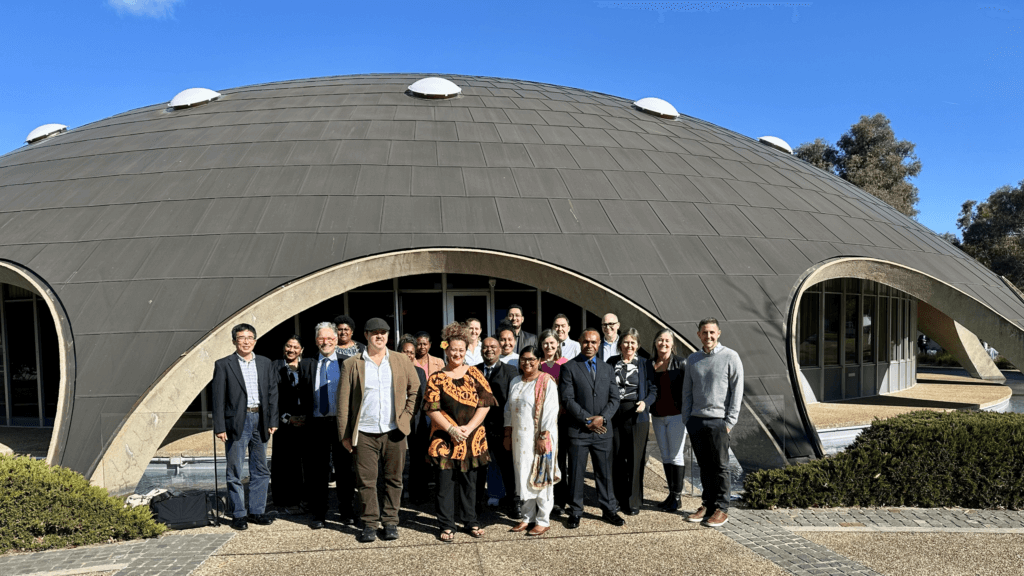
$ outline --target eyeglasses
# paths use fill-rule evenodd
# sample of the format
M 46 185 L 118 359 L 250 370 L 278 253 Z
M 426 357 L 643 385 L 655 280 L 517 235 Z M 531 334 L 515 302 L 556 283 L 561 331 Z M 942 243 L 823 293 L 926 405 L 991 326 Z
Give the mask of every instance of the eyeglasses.
M 255 337 L 249 336 L 238 336 L 234 339 L 239 342 L 244 342 L 255 341 L 256 339 Z
M 602 323 L 601 326 L 604 327 L 610 327 L 619 325 L 619 322 L 612 322 L 610 323 Z
M 526 363 L 534 363 L 538 362 L 538 358 L 534 357 L 528 358 L 520 357 L 520 360 L 519 358 L 521 364 Z

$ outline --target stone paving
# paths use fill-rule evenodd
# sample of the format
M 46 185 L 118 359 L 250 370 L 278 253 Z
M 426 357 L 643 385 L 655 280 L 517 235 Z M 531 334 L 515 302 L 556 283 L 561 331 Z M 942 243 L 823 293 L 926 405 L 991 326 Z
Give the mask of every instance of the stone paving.
M 876 532 L 990 534 L 1024 534 L 1024 512 L 992 510 L 893 508 L 866 508 L 753 510 L 732 508 L 729 522 L 715 531 L 786 572 L 798 576 L 827 575 L 879 575 L 877 571 L 802 536 L 814 532 L 841 534 L 845 532 Z M 220 567 L 230 570 L 232 558 L 238 556 L 238 550 L 221 549 L 237 533 L 223 532 L 226 528 L 190 532 L 175 532 L 150 540 L 32 553 L 0 555 L 0 574 L 14 576 L 55 576 L 97 574 L 187 576 L 212 556 L 220 559 L 212 571 L 204 568 L 205 573 L 220 573 Z M 692 537 L 696 525 L 681 523 L 679 517 L 646 510 L 644 515 L 657 523 L 621 533 L 622 537 L 674 539 Z M 560 541 L 573 548 L 572 541 L 584 542 L 593 535 L 558 530 L 557 540 L 549 539 L 548 546 Z M 261 545 L 264 554 L 305 554 L 302 550 L 272 551 Z M 274 539 L 273 532 L 263 535 L 246 533 L 246 538 L 254 536 L 268 544 Z M 432 544 L 405 542 L 416 548 Z M 694 506 L 697 499 L 688 499 Z M 304 528 L 292 525 L 292 530 Z
M 159 538 L 106 545 L 96 545 L 77 548 L 33 553 L 11 554 L 0 556 L 0 574 L 7 576 L 60 576 L 77 574 L 113 573 L 119 576 L 187 576 L 231 538 L 234 534 L 198 534 L 172 533 Z

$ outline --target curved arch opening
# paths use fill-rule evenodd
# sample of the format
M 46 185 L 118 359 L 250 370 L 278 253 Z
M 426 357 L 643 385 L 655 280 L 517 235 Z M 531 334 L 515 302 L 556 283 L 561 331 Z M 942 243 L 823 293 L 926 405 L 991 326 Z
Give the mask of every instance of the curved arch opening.
M 43 452 L 49 465 L 59 464 L 67 438 L 74 396 L 75 372 L 75 353 L 71 327 L 64 306 L 46 281 L 24 266 L 7 260 L 0 260 L 0 427 L 24 427 L 18 436 L 20 451 L 41 456 Z
M 423 249 L 381 254 L 335 265 L 285 284 L 256 300 L 223 321 L 186 352 L 154 382 L 124 420 L 105 448 L 90 474 L 92 482 L 116 493 L 124 493 L 134 489 L 157 450 L 180 416 L 207 385 L 215 360 L 231 354 L 230 328 L 242 322 L 252 324 L 262 336 L 310 308 L 358 288 L 411 276 L 433 274 L 458 274 L 518 282 L 527 279 L 538 295 L 546 293 L 571 302 L 584 303 L 589 310 L 615 310 L 623 326 L 634 326 L 643 334 L 651 334 L 667 326 L 640 306 L 608 288 L 574 272 L 533 259 L 489 250 L 452 249 Z M 688 351 L 695 349 L 684 337 L 675 335 Z
M 912 351 L 919 323 L 925 331 L 942 332 L 947 346 L 962 345 L 959 351 L 975 377 L 1001 381 L 1001 375 L 976 339 L 981 337 L 1003 352 L 1009 361 L 1017 365 L 1024 359 L 1024 331 L 990 307 L 942 280 L 900 264 L 869 258 L 838 258 L 820 264 L 807 271 L 795 287 L 787 325 L 787 353 L 791 381 L 801 417 L 808 431 L 812 433 L 813 445 L 818 457 L 824 456 L 823 447 L 807 411 L 808 403 L 822 398 L 815 398 L 816 392 L 824 390 L 824 384 L 815 391 L 804 378 L 800 356 L 807 357 L 807 349 L 801 349 L 800 332 L 800 313 L 807 309 L 805 297 L 824 285 L 823 296 L 828 298 L 830 282 L 835 287 L 836 310 L 848 310 L 847 304 L 837 299 L 849 297 L 848 291 L 834 282 L 850 279 L 870 282 L 880 287 L 876 293 L 880 312 L 883 299 L 889 303 L 886 316 L 904 327 L 895 333 L 889 326 L 887 334 L 899 334 L 901 341 L 892 349 L 887 342 L 885 363 L 893 362 L 904 363 L 898 369 L 906 372 L 901 379 L 904 384 L 913 379 L 916 365 Z M 828 344 L 829 335 L 820 330 L 822 346 L 814 346 L 819 359 L 826 352 L 820 348 Z M 840 313 L 834 333 L 838 341 L 846 319 Z M 853 339 L 857 346 L 863 346 L 860 335 L 854 334 Z M 872 385 L 877 386 L 883 381 L 876 373 Z M 855 308 L 854 320 L 859 320 L 862 308 Z M 881 358 L 874 358 L 872 362 L 881 367 Z M 863 290 L 858 288 L 857 297 L 864 299 Z M 819 306 L 817 314 L 824 314 L 824 306 Z M 863 329 L 859 323 L 854 330 Z

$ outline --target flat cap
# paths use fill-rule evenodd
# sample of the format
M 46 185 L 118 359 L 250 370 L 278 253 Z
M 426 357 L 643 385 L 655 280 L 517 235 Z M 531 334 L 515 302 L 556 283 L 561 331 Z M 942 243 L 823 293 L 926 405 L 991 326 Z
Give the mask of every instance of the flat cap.
M 364 332 L 372 332 L 380 330 L 390 331 L 390 327 L 386 321 L 380 318 L 375 317 L 368 320 L 364 326 Z

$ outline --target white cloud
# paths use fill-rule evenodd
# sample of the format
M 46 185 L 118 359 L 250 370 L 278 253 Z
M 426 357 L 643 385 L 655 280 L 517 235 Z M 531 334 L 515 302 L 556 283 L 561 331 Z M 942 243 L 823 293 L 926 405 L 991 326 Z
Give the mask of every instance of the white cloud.
M 157 18 L 168 17 L 173 15 L 173 6 L 183 0 L 107 0 L 109 5 L 116 9 L 119 14 L 128 14 L 136 16 L 145 16 Z

